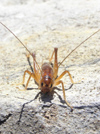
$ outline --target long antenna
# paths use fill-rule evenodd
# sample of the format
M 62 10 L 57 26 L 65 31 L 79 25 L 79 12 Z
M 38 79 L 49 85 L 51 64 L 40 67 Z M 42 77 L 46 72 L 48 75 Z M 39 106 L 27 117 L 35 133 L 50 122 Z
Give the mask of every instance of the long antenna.
M 90 38 L 100 31 L 100 29 L 98 30 L 91 35 L 82 42 L 69 53 L 60 63 L 59 66 L 64 62 L 66 58 L 70 56 L 71 54 L 72 53 L 85 42 Z
M 1 22 L 0 22 L 9 32 L 13 34 L 16 39 L 22 44 L 32 57 L 34 56 L 32 54 L 22 41 L 11 31 L 8 27 Z M 39 65 L 38 64 L 34 58 L 33 58 L 37 65 L 38 65 L 39 69 L 40 69 Z
M 17 37 L 17 39 L 26 49 L 30 54 L 31 56 L 32 54 L 31 53 L 23 43 L 11 30 L 5 25 L 1 22 L 0 22 L 7 30 L 15 36 L 16 39 Z

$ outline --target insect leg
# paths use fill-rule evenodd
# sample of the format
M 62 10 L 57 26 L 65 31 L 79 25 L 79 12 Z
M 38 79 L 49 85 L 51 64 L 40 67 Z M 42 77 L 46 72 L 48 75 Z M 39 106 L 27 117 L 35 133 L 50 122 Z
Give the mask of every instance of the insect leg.
M 63 94 L 64 99 L 67 105 L 72 109 L 74 108 L 71 106 L 70 105 L 67 101 L 66 98 L 64 86 L 63 82 L 60 80 L 56 82 L 55 81 L 54 86 L 60 85 L 58 84 L 62 84 Z
M 25 87 L 26 90 L 29 83 L 31 77 L 33 77 L 38 84 L 39 84 L 39 81 L 35 75 L 35 74 L 30 72 L 30 71 L 27 70 L 24 72 L 23 79 L 22 83 L 19 83 L 23 85 L 25 81 L 25 76 L 27 72 L 29 75 L 30 75 L 28 79 L 27 83 Z M 18 85 L 19 85 L 19 84 L 18 83 Z
M 27 60 L 28 62 L 31 70 L 33 73 L 33 68 L 30 61 L 30 54 L 28 53 L 26 54 Z
M 72 84 L 78 83 L 79 82 L 74 82 L 70 73 L 68 72 L 70 71 L 65 70 L 55 81 L 55 82 L 60 80 L 66 73 L 68 74 Z
M 35 75 L 39 82 L 40 78 L 40 71 L 41 71 L 39 66 L 36 61 L 36 56 L 33 52 L 32 54 L 33 60 L 33 69 L 31 65 L 31 67 L 32 73 L 33 71 Z M 28 62 L 29 60 L 30 55 L 28 54 L 27 56 L 26 54 L 27 57 Z
M 54 68 L 53 66 L 54 78 L 56 79 L 58 72 L 58 65 L 57 56 L 57 52 L 58 48 L 54 48 L 55 59 L 54 60 Z
M 54 50 L 51 56 L 51 58 L 49 58 L 49 62 L 50 64 L 52 60 L 54 55 Z
M 37 67 L 36 56 L 33 52 L 32 57 L 33 55 L 33 63 L 34 73 L 37 79 L 40 80 L 40 71 L 39 64 Z
M 35 80 L 35 76 L 34 73 L 31 73 L 27 81 L 25 88 L 25 91 L 27 89 L 29 82 L 32 76 Z

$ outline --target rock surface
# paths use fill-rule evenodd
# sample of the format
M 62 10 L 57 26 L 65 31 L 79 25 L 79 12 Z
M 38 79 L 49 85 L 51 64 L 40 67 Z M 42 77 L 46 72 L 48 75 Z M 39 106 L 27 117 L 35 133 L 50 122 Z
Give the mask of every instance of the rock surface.
M 95 36 L 91 38 L 83 44 L 66 59 L 60 67 L 58 75 L 59 75 L 65 70 L 70 71 L 74 81 L 78 81 L 82 79 L 82 81 L 72 86 L 69 78 L 67 75 L 62 78 L 66 91 L 66 98 L 69 103 L 73 106 L 73 113 L 70 109 L 64 102 L 61 84 L 55 91 L 57 92 L 52 95 L 45 95 L 37 94 L 41 91 L 38 90 L 33 78 L 30 82 L 28 88 L 29 90 L 24 91 L 20 91 L 19 88 L 24 89 L 23 85 L 16 85 L 22 81 L 23 74 L 26 69 L 30 70 L 30 67 L 27 61 L 26 56 L 27 52 L 23 46 L 19 43 L 11 33 L 0 24 L 0 134 L 36 134 L 34 133 L 43 134 L 76 134 L 100 134 L 100 31 Z M 72 0 L 68 1 L 64 0 L 13 0 L 0 0 L 0 21 L 6 25 L 10 30 L 14 32 L 27 47 L 31 52 L 35 52 L 38 64 L 41 66 L 42 62 L 47 61 L 49 56 L 53 51 L 54 47 L 58 47 L 58 58 L 59 62 L 80 43 L 88 37 L 94 32 L 100 28 L 100 0 L 80 0 Z M 24 103 L 29 103 L 25 105 L 25 106 L 21 115 L 20 123 L 18 123 L 22 107 Z M 35 101 L 29 102 L 34 99 L 36 97 Z M 26 80 L 26 82 L 28 78 L 28 74 Z

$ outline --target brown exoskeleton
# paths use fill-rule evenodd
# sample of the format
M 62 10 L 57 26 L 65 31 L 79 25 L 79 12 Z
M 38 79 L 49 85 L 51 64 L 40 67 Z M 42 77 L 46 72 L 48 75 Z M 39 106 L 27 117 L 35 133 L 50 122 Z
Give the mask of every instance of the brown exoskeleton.
M 25 75 L 27 73 L 29 74 L 29 78 L 25 87 L 26 90 L 31 77 L 33 77 L 36 82 L 41 90 L 41 92 L 45 93 L 50 92 L 52 92 L 53 88 L 54 87 L 60 84 L 62 84 L 63 93 L 64 99 L 68 106 L 70 106 L 72 109 L 72 105 L 71 107 L 70 105 L 67 101 L 66 99 L 64 85 L 62 80 L 60 80 L 66 73 L 68 74 L 72 83 L 74 84 L 73 80 L 72 79 L 71 75 L 67 70 L 63 72 L 60 76 L 57 77 L 58 73 L 58 68 L 59 68 L 57 60 L 57 52 L 58 48 L 54 48 L 54 51 L 48 63 L 43 63 L 41 67 L 41 69 L 39 69 L 39 67 L 36 61 L 35 56 L 34 54 L 33 57 L 34 61 L 33 59 L 34 65 L 33 63 L 34 67 L 34 73 L 29 72 L 31 71 L 26 70 L 24 73 L 22 85 L 23 83 L 24 85 Z M 53 57 L 54 54 L 54 63 L 53 67 L 50 65 L 52 64 L 50 64 Z
M 100 29 L 87 38 L 81 43 L 76 47 L 61 61 L 59 65 L 58 66 L 57 56 L 57 52 L 58 48 L 54 48 L 54 50 L 52 54 L 51 58 L 50 58 L 48 63 L 43 63 L 41 67 L 41 69 L 39 66 L 37 62 L 34 54 L 31 54 L 31 53 L 27 48 L 19 39 L 15 34 L 2 23 L 0 22 L 3 26 L 11 32 L 19 41 L 26 49 L 33 58 L 33 64 L 34 72 L 31 73 L 31 72 L 27 70 L 25 71 L 23 76 L 23 80 L 22 84 L 24 84 L 25 78 L 25 74 L 28 73 L 29 75 L 29 77 L 25 87 L 25 89 L 27 89 L 29 82 L 31 78 L 31 77 L 35 80 L 38 85 L 40 90 L 41 90 L 41 92 L 45 93 L 50 92 L 54 89 L 52 88 L 60 84 L 62 85 L 64 99 L 67 105 L 72 109 L 72 105 L 71 107 L 70 105 L 67 101 L 66 99 L 64 85 L 62 80 L 61 79 L 66 73 L 68 74 L 70 79 L 73 84 L 74 84 L 74 82 L 70 73 L 66 70 L 59 76 L 58 75 L 58 71 L 59 67 L 72 52 L 74 51 L 86 41 L 90 38 L 95 34 L 100 31 Z M 51 62 L 53 58 L 54 55 L 54 63 L 52 68 L 51 63 Z

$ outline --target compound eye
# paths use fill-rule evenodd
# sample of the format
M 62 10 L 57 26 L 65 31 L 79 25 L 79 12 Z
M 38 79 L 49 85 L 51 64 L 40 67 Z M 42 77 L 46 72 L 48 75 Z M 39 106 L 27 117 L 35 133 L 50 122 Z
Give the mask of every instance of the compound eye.
M 41 87 L 43 87 L 43 81 L 41 84 Z

